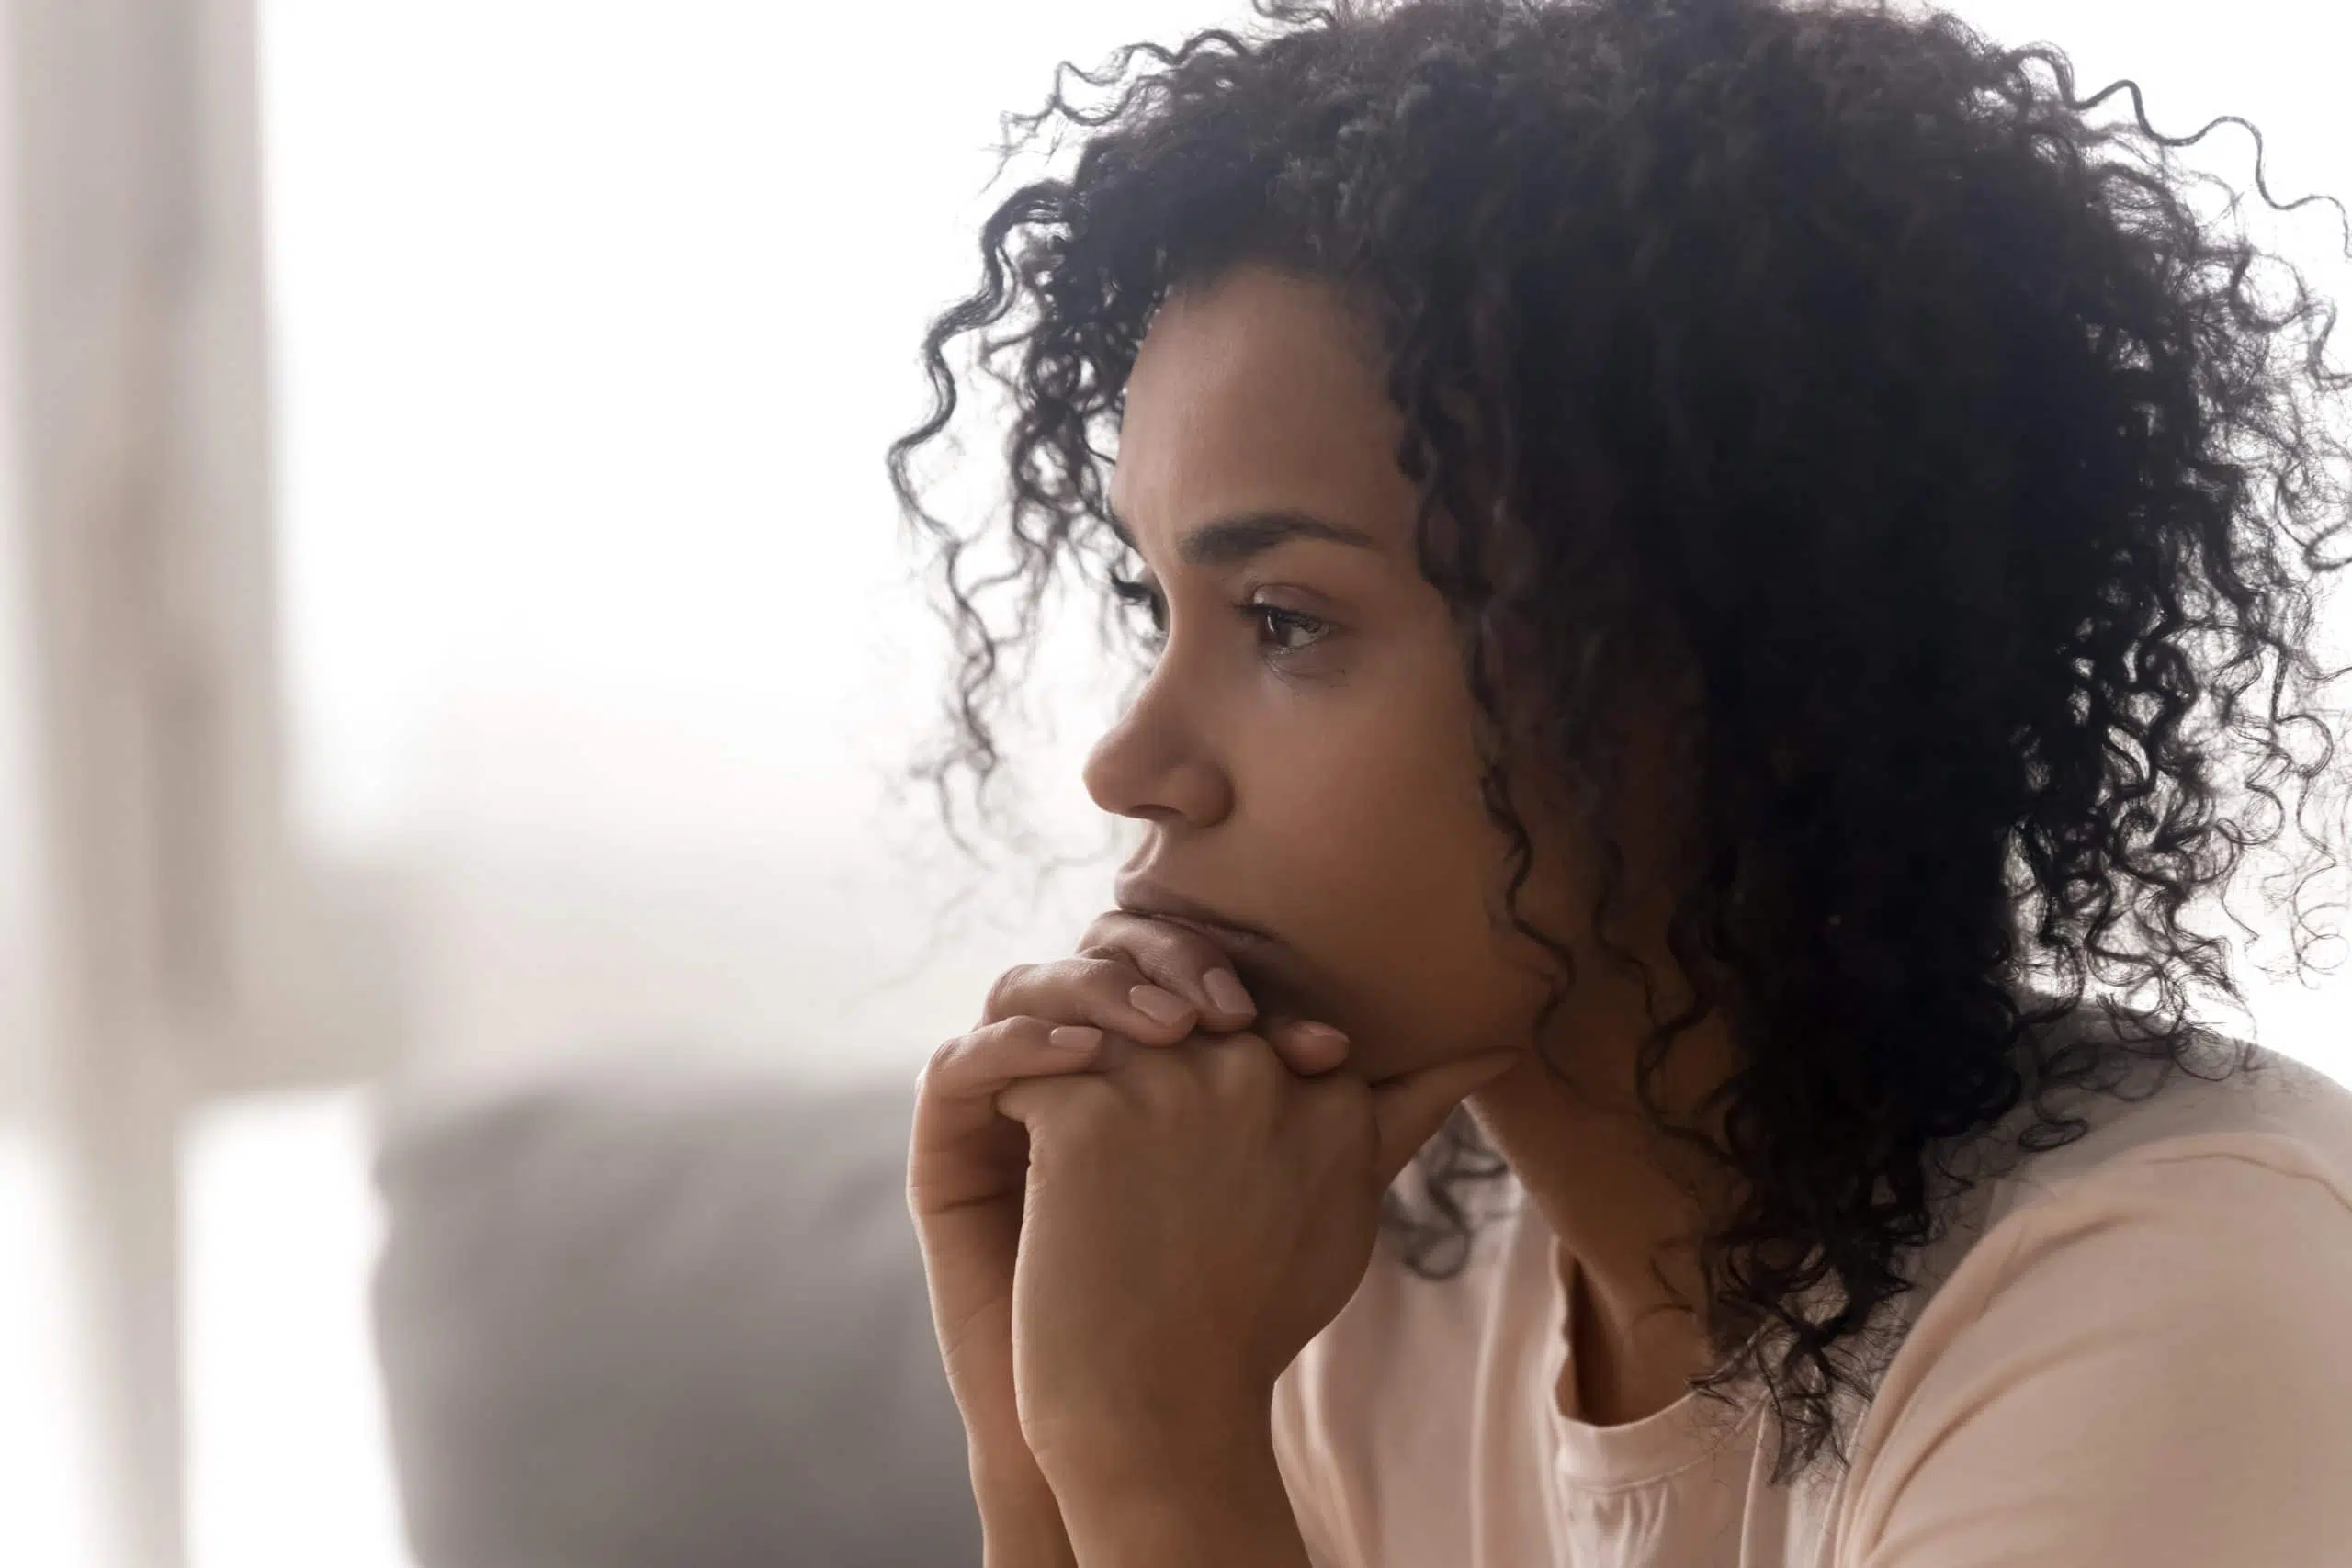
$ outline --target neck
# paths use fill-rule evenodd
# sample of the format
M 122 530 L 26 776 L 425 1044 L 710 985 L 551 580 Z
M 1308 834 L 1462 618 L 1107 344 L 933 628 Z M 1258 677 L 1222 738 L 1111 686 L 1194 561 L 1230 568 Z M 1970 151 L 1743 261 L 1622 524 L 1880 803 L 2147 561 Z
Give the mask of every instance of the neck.
M 1627 1024 L 1604 1028 L 1588 1010 L 1577 1019 L 1575 1048 L 1550 1047 L 1553 1061 L 1576 1076 L 1565 1084 L 1533 1055 L 1471 1099 L 1472 1111 L 1559 1240 L 1568 1303 L 1569 1359 L 1557 1396 L 1564 1414 L 1600 1426 L 1638 1420 L 1683 1398 L 1687 1380 L 1714 1368 L 1700 1311 L 1703 1290 L 1691 1247 L 1724 1178 L 1650 1127 L 1632 1092 L 1632 1060 L 1638 1032 Z M 1720 1019 L 1711 1019 L 1676 1040 L 1656 1086 L 1664 1108 L 1679 1115 L 1730 1069 L 1729 1037 Z

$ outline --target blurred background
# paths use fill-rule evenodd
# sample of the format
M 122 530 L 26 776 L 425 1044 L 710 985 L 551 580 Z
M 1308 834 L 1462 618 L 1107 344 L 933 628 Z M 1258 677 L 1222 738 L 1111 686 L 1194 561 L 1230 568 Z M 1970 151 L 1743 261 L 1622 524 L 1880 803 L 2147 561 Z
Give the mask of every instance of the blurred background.
M 209 1568 L 854 1560 L 676 1546 L 684 1516 L 718 1529 L 696 1465 L 789 1483 L 815 1462 L 716 1460 L 675 1391 L 718 1365 L 664 1361 L 596 1288 L 626 1275 L 650 1323 L 729 1292 L 684 1247 L 760 1249 L 700 1187 L 694 1234 L 531 1208 L 639 1181 L 633 1224 L 710 1177 L 729 1106 L 864 1107 L 971 1022 L 996 972 L 1069 948 L 1127 843 L 1086 801 L 1078 760 L 1113 706 L 1081 618 L 1046 647 L 1020 784 L 1041 845 L 974 863 L 947 843 L 929 793 L 897 782 L 936 725 L 945 655 L 883 479 L 882 449 L 925 405 L 913 350 L 928 313 L 968 284 L 1002 110 L 1035 107 L 1056 62 L 1245 15 L 1207 0 L 818 6 L 759 0 L 0 0 L 0 1562 L 42 1568 Z M 2168 132 L 2236 111 L 2263 127 L 2272 191 L 2352 193 L 2333 75 L 2352 31 L 2303 0 L 2248 0 L 2216 13 L 2101 0 L 1968 0 L 1958 12 L 2007 41 L 2056 40 L 2089 85 L 2135 75 Z M 2260 972 L 2284 944 L 2246 896 L 2247 1032 L 2342 1077 L 2352 1075 L 2352 981 L 2281 985 Z M 836 1259 L 803 1251 L 765 1316 L 776 1389 L 845 1361 L 786 1325 Z M 2245 218 L 2335 297 L 2352 296 L 2335 213 Z M 872 1138 L 859 1183 L 821 1191 L 888 1225 L 892 1138 Z M 933 1429 L 944 1393 L 920 1383 L 928 1322 L 901 1310 L 893 1344 Z M 2249 190 L 2253 143 L 2231 129 L 2187 157 Z M 640 1462 L 662 1471 L 660 1527 L 618 1517 Z M 588 1260 L 554 1288 L 526 1276 L 559 1229 Z M 616 1415 L 574 1405 L 570 1365 L 615 1380 Z M 902 1509 L 843 1472 L 821 1483 L 842 1508 Z M 800 1145 L 734 1130 L 744 1169 Z M 975 439 L 971 504 L 986 503 L 990 442 Z M 778 1530 L 817 1506 L 764 1500 Z M 804 1143 L 854 1120 L 825 1109 Z

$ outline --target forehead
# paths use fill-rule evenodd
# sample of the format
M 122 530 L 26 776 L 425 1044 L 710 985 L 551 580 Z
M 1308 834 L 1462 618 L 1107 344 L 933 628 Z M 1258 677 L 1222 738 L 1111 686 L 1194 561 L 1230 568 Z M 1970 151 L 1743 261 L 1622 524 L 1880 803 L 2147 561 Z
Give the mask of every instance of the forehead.
M 1387 401 L 1369 332 L 1332 285 L 1258 265 L 1244 265 L 1199 287 L 1174 291 L 1152 321 L 1128 383 L 1110 501 L 1147 554 L 1160 557 L 1167 540 L 1200 522 L 1249 512 L 1290 510 L 1341 518 L 1389 543 L 1401 543 L 1409 526 L 1415 498 L 1394 457 L 1400 418 Z

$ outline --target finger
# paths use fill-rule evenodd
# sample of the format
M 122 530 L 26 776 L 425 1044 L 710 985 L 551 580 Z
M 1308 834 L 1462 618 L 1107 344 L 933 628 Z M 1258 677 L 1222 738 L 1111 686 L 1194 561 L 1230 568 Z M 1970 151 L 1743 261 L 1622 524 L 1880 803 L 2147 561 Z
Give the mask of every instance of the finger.
M 1091 1085 L 1081 1085 L 1066 1077 L 1060 1080 L 1042 1077 L 1019 1078 L 995 1094 L 991 1106 L 1000 1116 L 1027 1127 L 1034 1140 L 1040 1117 L 1055 1114 L 1051 1107 L 1069 1104 L 1069 1097 L 1089 1088 L 1100 1092 L 1106 1088 L 1098 1076 Z M 1155 1054 L 1146 1059 L 1161 1062 L 1168 1059 L 1164 1055 Z
M 918 1077 L 910 1162 L 910 1200 L 919 1215 L 981 1197 L 995 1169 L 991 1142 L 1011 1130 L 996 1108 L 996 1097 L 1012 1083 L 1091 1070 L 1103 1055 L 1106 1035 L 1087 1026 L 1057 1026 L 1036 1018 L 1021 1017 L 1002 1020 L 942 1043 Z
M 1181 1069 L 1154 1075 L 1138 1073 L 1133 1081 L 1147 1106 L 1158 1103 L 1157 1094 L 1180 1096 L 1179 1103 L 1188 1103 L 1190 1091 L 1203 1085 L 1228 1116 L 1241 1114 L 1250 1105 L 1274 1105 L 1287 1099 L 1296 1079 L 1264 1034 L 1254 1029 L 1224 1035 L 1200 1036 L 1193 1051 L 1161 1058 Z
M 1464 1098 L 1517 1065 L 1523 1052 L 1512 1048 L 1453 1059 L 1372 1085 L 1378 1148 L 1378 1175 L 1383 1187 L 1393 1181 L 1418 1150 L 1428 1143 Z
M 1346 1034 L 1329 1024 L 1305 1020 L 1261 1021 L 1257 1028 L 1293 1073 L 1302 1077 L 1317 1077 L 1340 1066 L 1349 1057 L 1350 1043 Z
M 1198 1009 L 1202 1024 L 1217 1030 L 1238 1029 L 1256 1015 L 1257 1008 L 1225 951 L 1200 931 L 1125 910 L 1111 910 L 1096 918 L 1080 939 L 1080 951 L 1085 956 L 1125 956 L 1151 982 L 1178 994 Z
M 1167 1045 L 1184 1039 L 1201 1021 L 1198 1010 L 1181 996 L 1151 983 L 1125 953 L 1105 949 L 1101 953 L 1015 966 L 1000 976 L 985 1002 L 982 1023 L 1017 1016 L 1095 1025 L 1147 1044 Z

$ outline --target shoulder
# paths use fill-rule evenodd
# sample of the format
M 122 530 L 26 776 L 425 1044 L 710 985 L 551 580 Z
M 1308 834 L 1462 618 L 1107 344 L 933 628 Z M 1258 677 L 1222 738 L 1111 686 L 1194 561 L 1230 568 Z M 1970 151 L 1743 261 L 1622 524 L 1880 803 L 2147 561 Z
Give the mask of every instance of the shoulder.
M 1939 1200 L 1940 1234 L 1907 1259 L 1904 1274 L 1917 1285 L 1905 1316 L 1956 1288 L 1984 1284 L 2003 1246 L 2058 1224 L 2063 1215 L 2138 1187 L 2191 1187 L 2224 1178 L 2219 1167 L 2165 1169 L 2187 1160 L 2242 1161 L 2283 1178 L 2302 1179 L 2340 1195 L 2352 1192 L 2352 1090 L 2297 1059 L 2209 1031 L 2176 1062 L 2113 1056 L 2096 1082 L 2034 1089 L 2000 1122 L 1941 1146 L 1938 1181 L 1956 1174 L 1965 1184 Z M 2068 1045 L 2112 1035 L 2118 1025 L 2086 1010 L 2053 1026 Z M 2015 1228 L 2007 1223 L 2030 1210 L 2041 1210 L 2037 1220 Z M 2066 1128 L 2064 1141 L 2050 1145 L 2053 1125 Z
M 2081 1135 L 2071 1142 L 2010 1162 L 2000 1173 L 2017 1179 L 2010 1201 L 2023 1201 L 2098 1170 L 2132 1149 L 2196 1134 L 2267 1134 L 2300 1145 L 2305 1153 L 2352 1180 L 2352 1091 L 2300 1060 L 2208 1030 L 2177 1064 L 2132 1060 L 2096 1085 L 2067 1086 L 2046 1090 L 2038 1108 L 2031 1097 L 1980 1141 L 1996 1149 L 2010 1147 L 2039 1110 L 2080 1122 Z M 2085 1010 L 2053 1027 L 2074 1042 L 2110 1041 L 2119 1026 Z
M 1916 1568 L 1984 1562 L 2119 1564 L 2317 1562 L 2352 1536 L 2352 1498 L 2331 1474 L 2352 1447 L 2352 1350 L 2340 1327 L 2352 1312 L 2352 1094 L 2300 1065 L 2259 1052 L 2255 1073 L 2211 1081 L 2182 1074 L 2149 1098 L 2084 1109 L 2095 1124 L 2075 1143 L 2027 1160 L 1987 1190 L 1981 1231 L 1968 1236 L 1888 1364 L 1856 1443 L 1843 1562 Z

